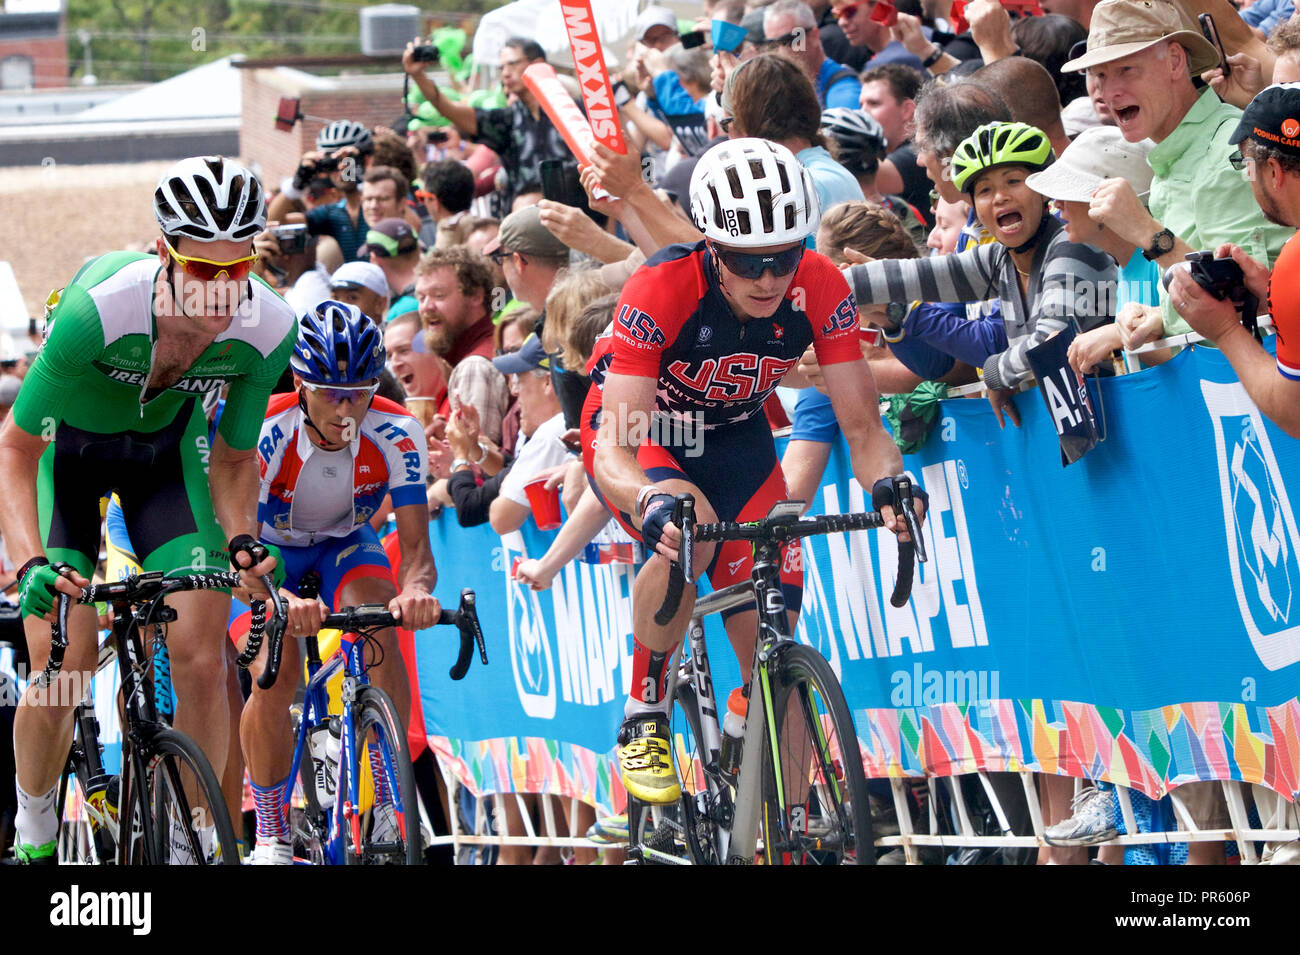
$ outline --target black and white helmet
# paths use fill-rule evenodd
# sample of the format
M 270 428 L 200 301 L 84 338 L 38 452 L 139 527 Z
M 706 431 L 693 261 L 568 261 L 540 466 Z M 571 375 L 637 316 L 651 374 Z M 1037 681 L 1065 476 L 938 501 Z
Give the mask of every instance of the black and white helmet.
M 837 157 L 840 163 L 853 169 L 874 170 L 880 159 L 886 155 L 886 141 L 882 126 L 871 114 L 864 110 L 844 107 L 835 107 L 822 111 L 821 131 L 835 140 L 838 148 Z
M 761 247 L 779 245 L 802 240 L 815 231 L 820 220 L 820 203 L 810 175 L 790 150 L 778 144 L 760 138 L 742 138 L 721 143 L 705 152 L 694 169 L 690 184 L 691 215 L 696 226 L 711 240 L 733 247 Z
M 316 144 L 318 150 L 330 152 L 349 146 L 355 146 L 362 154 L 369 153 L 373 148 L 373 139 L 370 131 L 361 123 L 349 120 L 336 120 L 324 127 L 317 135 Z
M 154 214 L 163 234 L 170 237 L 188 237 L 203 242 L 224 241 L 248 241 L 264 229 L 267 218 L 265 193 L 257 177 L 242 165 L 220 156 L 186 158 L 171 167 L 160 179 L 154 194 Z

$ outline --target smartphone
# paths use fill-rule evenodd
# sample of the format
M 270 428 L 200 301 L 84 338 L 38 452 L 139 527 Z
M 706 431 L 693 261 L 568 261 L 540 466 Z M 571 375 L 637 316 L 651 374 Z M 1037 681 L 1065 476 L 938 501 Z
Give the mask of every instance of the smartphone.
M 288 132 L 292 131 L 295 124 L 301 117 L 300 110 L 300 99 L 295 97 L 281 97 L 279 101 L 274 122 L 276 130 Z
M 871 9 L 870 15 L 870 19 L 879 24 L 889 27 L 893 26 L 897 24 L 897 9 L 887 0 L 878 0 Z
M 577 165 L 563 160 L 543 160 L 540 164 L 540 175 L 543 195 L 546 199 L 581 208 L 586 208 L 586 195 L 581 185 Z
M 1220 63 L 1224 78 L 1230 77 L 1231 69 L 1226 52 L 1223 46 L 1213 16 L 1207 13 L 1201 13 L 1197 18 L 1204 36 L 1218 51 L 1220 58 Z
M 703 46 L 706 42 L 707 38 L 705 32 L 701 30 L 696 30 L 681 34 L 680 35 L 681 44 L 684 49 L 691 49 Z

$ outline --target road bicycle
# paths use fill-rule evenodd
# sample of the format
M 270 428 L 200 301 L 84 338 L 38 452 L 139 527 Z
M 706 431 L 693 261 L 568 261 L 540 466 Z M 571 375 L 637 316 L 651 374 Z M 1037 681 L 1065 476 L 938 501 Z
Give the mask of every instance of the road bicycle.
M 367 669 L 382 660 L 379 643 L 371 639 L 377 631 L 401 625 L 382 603 L 343 608 L 325 618 L 322 628 L 342 631 L 340 650 L 323 663 L 316 634 L 306 638 L 307 679 L 303 703 L 292 706 L 296 739 L 289 779 L 300 778 L 305 805 L 303 830 L 294 834 L 305 843 L 310 864 L 423 864 L 415 781 L 405 732 L 390 696 L 369 681 Z M 461 680 L 469 669 L 476 644 L 482 664 L 488 663 L 473 590 L 464 589 L 456 612 L 443 609 L 437 625 L 454 625 L 460 632 L 459 656 L 449 673 L 453 680 Z M 342 713 L 330 713 L 328 683 L 342 670 Z M 260 651 L 261 639 L 255 639 L 251 636 L 238 662 L 247 667 Z M 267 652 L 278 662 L 283 628 L 272 636 Z M 299 587 L 300 596 L 316 596 L 310 584 Z M 259 685 L 268 688 L 273 682 L 259 678 Z M 312 735 L 319 734 L 319 746 L 312 746 Z M 252 621 L 256 622 L 259 608 L 254 604 Z
M 681 547 L 657 621 L 664 625 L 675 616 L 684 585 L 690 582 L 695 542 L 745 540 L 753 546 L 752 578 L 698 599 L 686 633 L 689 652 L 669 662 L 668 698 L 672 708 L 672 739 L 684 741 L 676 760 L 685 777 L 680 800 L 663 807 L 628 798 L 629 861 L 644 864 L 736 864 L 809 865 L 874 864 L 875 852 L 867 789 L 856 730 L 840 684 L 826 659 L 814 649 L 792 640 L 780 578 L 783 544 L 814 535 L 881 528 L 880 512 L 800 517 L 804 502 L 779 502 L 763 520 L 746 523 L 695 524 L 693 496 L 684 493 L 675 500 L 673 522 L 682 529 Z M 749 604 L 757 607 L 757 638 L 748 681 L 742 689 L 748 703 L 742 736 L 734 738 L 721 731 L 702 618 Z M 893 478 L 892 495 L 874 505 L 890 504 L 905 517 L 911 541 L 898 543 L 898 573 L 890 603 L 901 608 L 910 596 L 915 559 L 926 560 L 924 542 L 913 506 L 913 488 L 908 477 Z
M 217 777 L 204 753 L 191 738 L 169 726 L 160 709 L 153 671 L 159 645 L 165 645 L 167 624 L 177 619 L 177 612 L 164 599 L 175 592 L 241 587 L 239 574 L 231 572 L 175 575 L 152 572 L 131 575 L 120 581 L 84 587 L 76 603 L 108 603 L 114 616 L 110 637 L 100 649 L 96 673 L 116 660 L 121 664 L 122 741 L 121 774 L 112 776 L 105 771 L 97 721 L 89 688 L 74 710 L 74 738 L 59 786 L 56 810 L 61 820 L 59 858 L 62 863 L 123 864 L 240 864 L 237 842 Z M 51 692 L 68 647 L 67 616 L 73 597 L 59 593 L 47 667 L 32 681 L 38 691 Z M 79 798 L 81 812 L 69 819 L 69 798 Z M 151 631 L 153 648 L 146 653 L 145 631 Z

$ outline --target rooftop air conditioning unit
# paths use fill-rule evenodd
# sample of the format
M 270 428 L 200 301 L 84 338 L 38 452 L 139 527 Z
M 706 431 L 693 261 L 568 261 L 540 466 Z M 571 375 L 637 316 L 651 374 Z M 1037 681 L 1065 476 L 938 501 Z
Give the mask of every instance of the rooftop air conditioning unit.
M 418 7 L 404 4 L 381 4 L 360 9 L 360 39 L 362 53 L 369 56 L 389 56 L 402 54 L 410 40 L 421 33 L 421 14 Z

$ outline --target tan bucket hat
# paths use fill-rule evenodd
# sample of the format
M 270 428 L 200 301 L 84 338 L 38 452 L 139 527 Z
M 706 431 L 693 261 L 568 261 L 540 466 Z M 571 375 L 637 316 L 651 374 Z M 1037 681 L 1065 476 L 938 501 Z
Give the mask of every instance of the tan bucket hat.
M 1086 54 L 1062 64 L 1061 72 L 1078 72 L 1140 52 L 1164 40 L 1175 40 L 1187 50 L 1191 75 L 1198 76 L 1204 71 L 1220 65 L 1219 54 L 1213 45 L 1197 32 L 1184 28 L 1184 21 L 1177 7 L 1164 0 L 1104 0 L 1094 8 L 1089 31 Z

